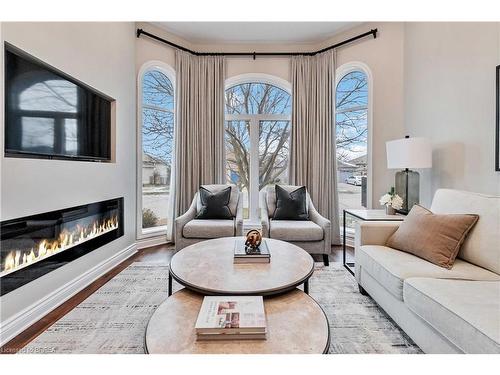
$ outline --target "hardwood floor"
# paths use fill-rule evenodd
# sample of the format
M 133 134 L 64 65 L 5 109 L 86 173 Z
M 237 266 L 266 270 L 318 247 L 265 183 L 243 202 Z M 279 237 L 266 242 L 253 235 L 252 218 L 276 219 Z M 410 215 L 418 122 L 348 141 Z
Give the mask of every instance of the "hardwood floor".
M 41 319 L 29 327 L 24 331 L 0 348 L 0 354 L 14 354 L 43 332 L 91 295 L 124 269 L 134 262 L 149 262 L 168 263 L 174 252 L 173 245 L 168 244 L 143 249 L 105 274 Z M 339 246 L 332 246 L 332 253 L 329 258 L 331 262 L 342 262 L 342 248 Z M 323 262 L 321 255 L 313 255 L 314 261 Z M 353 249 L 348 248 L 348 258 L 353 258 Z

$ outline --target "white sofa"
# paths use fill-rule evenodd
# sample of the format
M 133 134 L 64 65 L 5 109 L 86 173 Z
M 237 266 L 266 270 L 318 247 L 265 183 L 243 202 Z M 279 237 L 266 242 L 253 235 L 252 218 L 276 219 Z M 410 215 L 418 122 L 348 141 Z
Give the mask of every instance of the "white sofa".
M 480 218 L 466 239 L 453 266 L 450 270 L 435 265 L 415 256 L 385 246 L 386 240 L 397 228 L 400 223 L 390 222 L 365 222 L 358 224 L 355 242 L 356 279 L 362 293 L 368 293 L 417 344 L 425 353 L 500 353 L 500 197 L 489 196 L 473 193 L 447 189 L 441 189 L 436 192 L 430 210 L 435 213 L 477 213 Z
M 197 214 L 201 208 L 201 201 L 199 196 L 199 192 L 196 193 L 188 210 L 182 215 L 175 220 L 175 250 L 178 251 L 187 246 L 209 239 L 225 237 L 241 236 L 243 231 L 243 202 L 242 195 L 236 185 L 228 184 L 214 184 L 210 185 L 201 185 L 206 189 L 210 191 L 217 192 L 231 186 L 231 192 L 229 204 L 229 208 L 232 214 L 232 219 L 221 220 L 215 219 L 196 219 Z

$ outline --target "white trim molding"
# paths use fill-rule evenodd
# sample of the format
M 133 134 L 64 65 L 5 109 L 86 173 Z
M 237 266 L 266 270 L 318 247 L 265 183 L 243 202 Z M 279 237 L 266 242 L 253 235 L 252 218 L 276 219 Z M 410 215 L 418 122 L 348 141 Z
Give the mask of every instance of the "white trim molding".
M 164 62 L 157 60 L 152 60 L 144 63 L 139 70 L 137 78 L 137 122 L 136 126 L 137 130 L 136 136 L 137 142 L 137 154 L 136 177 L 136 236 L 137 240 L 157 237 L 161 238 L 167 234 L 172 232 L 163 226 L 158 228 L 156 231 L 151 230 L 144 233 L 142 227 L 142 139 L 142 96 L 143 78 L 145 73 L 151 70 L 157 70 L 165 74 L 172 84 L 175 98 L 176 80 L 175 70 L 171 66 Z M 168 205 L 172 208 L 174 180 L 174 174 L 173 167 L 175 163 L 172 159 L 171 172 L 170 197 L 171 203 Z M 175 144 L 172 152 L 175 154 Z M 175 121 L 175 108 L 174 110 L 174 123 Z M 174 109 L 176 104 L 174 100 Z
M 371 210 L 373 203 L 373 164 L 372 159 L 373 147 L 372 148 L 373 139 L 373 76 L 370 68 L 365 63 L 358 61 L 351 61 L 340 66 L 336 69 L 335 92 L 338 84 L 343 77 L 349 73 L 356 71 L 361 71 L 367 76 L 368 88 L 367 129 L 368 133 L 367 138 L 367 161 L 368 165 L 367 188 L 367 208 Z M 334 120 L 336 125 L 336 106 L 334 103 Z
M 1 322 L 0 347 L 6 343 L 43 317 L 89 285 L 107 272 L 114 268 L 137 252 L 136 244 L 134 243 L 116 254 L 93 267 L 83 274 L 57 289 L 32 305 L 21 311 L 15 315 Z
M 279 77 L 273 75 L 261 73 L 246 73 L 227 78 L 225 84 L 225 90 L 230 88 L 241 84 L 252 83 L 262 83 L 271 85 L 277 87 L 286 91 L 290 94 L 292 93 L 292 86 L 291 82 Z

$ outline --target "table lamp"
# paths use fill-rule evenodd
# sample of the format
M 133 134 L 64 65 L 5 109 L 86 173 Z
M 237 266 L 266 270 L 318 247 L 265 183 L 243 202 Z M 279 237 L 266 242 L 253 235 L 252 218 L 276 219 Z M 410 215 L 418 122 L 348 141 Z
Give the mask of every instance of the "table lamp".
M 410 169 L 423 169 L 432 167 L 432 150 L 430 142 L 425 138 L 418 137 L 412 138 L 406 136 L 405 138 L 386 142 L 387 162 L 388 169 L 403 169 L 395 174 L 395 193 L 399 195 L 403 200 L 403 207 L 399 212 L 405 214 L 409 212 L 414 204 L 419 204 L 419 173 Z

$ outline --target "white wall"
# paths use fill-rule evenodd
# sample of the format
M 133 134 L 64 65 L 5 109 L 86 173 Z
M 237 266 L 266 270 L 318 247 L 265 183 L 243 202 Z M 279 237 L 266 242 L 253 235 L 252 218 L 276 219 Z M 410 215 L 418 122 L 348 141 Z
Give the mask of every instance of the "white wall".
M 436 189 L 446 187 L 491 194 L 500 195 L 500 172 L 494 172 L 495 108 L 495 66 L 500 64 L 500 23 L 408 23 L 405 27 L 405 122 L 406 132 L 411 136 L 426 136 L 433 142 L 433 169 L 421 171 L 421 202 L 428 206 Z
M 135 179 L 136 175 L 135 110 L 135 44 L 134 23 L 1 23 L 2 57 L 3 55 L 3 40 L 7 41 L 116 99 L 116 163 L 101 163 L 7 158 L 0 156 L 1 180 L 1 200 L 0 215 L 2 220 L 124 196 L 125 216 L 125 235 L 109 244 L 70 263 L 36 280 L 36 286 L 28 284 L 0 298 L 2 322 L 34 303 L 135 242 Z M 0 145 L 3 151 L 3 130 Z M 3 101 L 0 105 L 3 113 Z
M 337 66 L 352 61 L 359 61 L 368 65 L 372 72 L 374 85 L 373 112 L 373 202 L 378 202 L 378 198 L 394 184 L 394 171 L 386 170 L 385 141 L 402 137 L 404 133 L 403 88 L 403 51 L 404 29 L 403 23 L 367 23 L 338 35 L 333 38 L 317 44 L 250 44 L 196 45 L 147 23 L 136 23 L 137 27 L 153 33 L 173 42 L 198 51 L 274 51 L 278 52 L 289 51 L 314 51 L 377 27 L 380 32 L 375 40 L 369 37 L 364 40 L 348 45 L 337 50 Z M 246 73 L 261 73 L 273 75 L 291 81 L 290 57 L 258 57 L 255 61 L 250 57 L 232 57 L 227 59 L 227 78 Z M 174 67 L 175 63 L 174 49 L 144 36 L 137 39 L 136 58 L 136 73 L 145 62 L 152 60 L 160 60 Z

